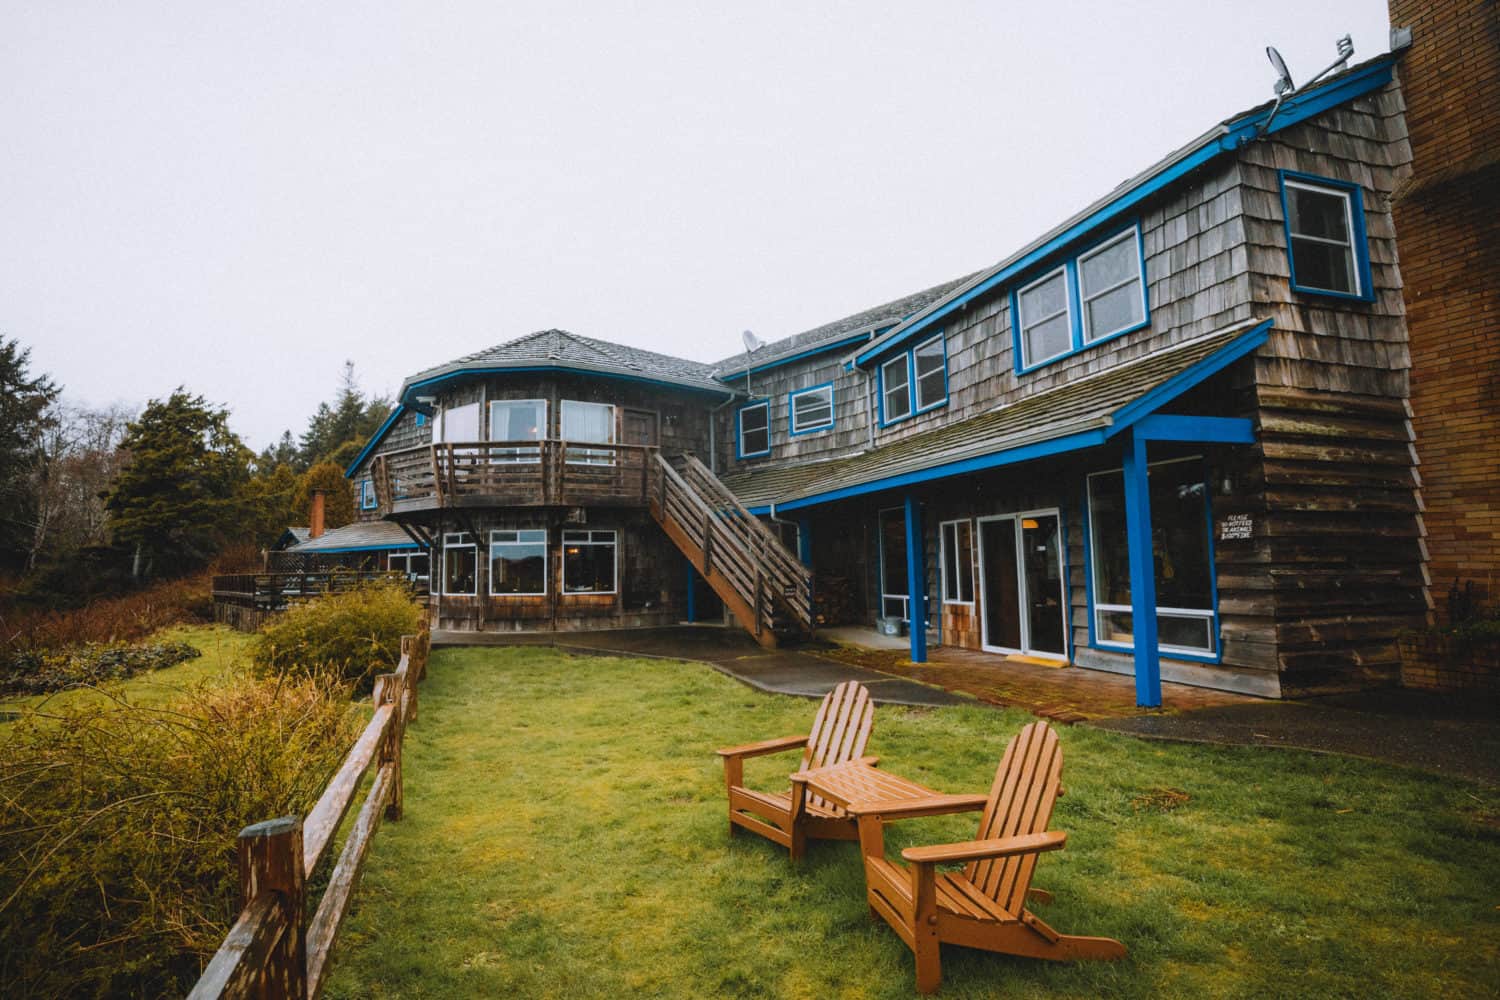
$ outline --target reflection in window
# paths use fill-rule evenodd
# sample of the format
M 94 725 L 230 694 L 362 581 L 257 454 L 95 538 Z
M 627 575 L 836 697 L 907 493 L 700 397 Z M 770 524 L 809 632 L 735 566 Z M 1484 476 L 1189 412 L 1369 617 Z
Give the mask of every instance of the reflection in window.
M 589 593 L 610 594 L 616 592 L 617 547 L 616 532 L 612 530 L 568 530 L 563 532 L 563 593 Z
M 473 537 L 467 533 L 450 533 L 444 535 L 442 593 L 451 596 L 475 596 L 477 592 L 477 553 Z
M 489 587 L 491 595 L 545 595 L 547 591 L 547 531 L 543 530 L 492 530 L 490 538 L 490 566 Z
M 941 558 L 943 577 L 943 600 L 947 603 L 973 603 L 974 597 L 972 522 L 967 520 L 944 522 L 941 526 Z

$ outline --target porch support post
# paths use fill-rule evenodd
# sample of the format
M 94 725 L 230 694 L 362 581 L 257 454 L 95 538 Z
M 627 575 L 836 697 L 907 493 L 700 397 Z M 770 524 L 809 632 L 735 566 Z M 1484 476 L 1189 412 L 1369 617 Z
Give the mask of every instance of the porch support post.
M 696 622 L 696 571 L 691 559 L 685 558 L 686 574 L 686 620 L 690 623 Z
M 1157 621 L 1157 607 L 1154 578 L 1154 563 L 1146 438 L 1131 432 L 1124 455 L 1123 472 L 1131 594 L 1135 676 L 1138 706 L 1159 708 L 1162 703 Z
M 920 503 L 913 494 L 908 493 L 904 499 L 906 548 L 907 560 L 907 582 L 910 647 L 910 660 L 915 663 L 927 662 L 926 640 L 926 578 L 924 558 L 925 553 L 922 528 Z

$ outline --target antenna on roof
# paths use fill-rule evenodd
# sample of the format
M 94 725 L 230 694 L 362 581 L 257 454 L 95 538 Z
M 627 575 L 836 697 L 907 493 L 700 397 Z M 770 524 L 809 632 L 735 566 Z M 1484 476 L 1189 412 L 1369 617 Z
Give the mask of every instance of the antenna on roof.
M 1285 61 L 1275 47 L 1267 46 L 1266 54 L 1278 76 L 1273 86 L 1277 101 L 1263 124 L 1257 129 L 1256 137 L 1266 135 L 1284 100 L 1298 92 Z M 1351 36 L 1347 34 L 1336 40 L 1337 59 L 1306 82 L 1301 89 L 1311 86 L 1331 73 L 1343 70 L 1354 53 L 1354 47 Z
M 747 364 L 745 373 L 747 394 L 751 394 L 749 357 L 764 346 L 763 342 L 751 331 L 746 329 L 741 334 L 747 357 Z

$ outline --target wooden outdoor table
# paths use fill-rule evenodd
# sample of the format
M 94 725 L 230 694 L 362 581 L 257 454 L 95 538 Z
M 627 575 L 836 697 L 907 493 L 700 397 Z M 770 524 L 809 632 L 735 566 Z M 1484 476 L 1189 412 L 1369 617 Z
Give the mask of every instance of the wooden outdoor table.
M 810 793 L 821 797 L 853 815 L 875 811 L 893 805 L 913 805 L 919 802 L 954 798 L 888 771 L 883 771 L 862 759 L 823 768 L 809 770 L 792 775 L 792 782 L 805 784 Z M 981 803 L 985 797 L 977 796 Z

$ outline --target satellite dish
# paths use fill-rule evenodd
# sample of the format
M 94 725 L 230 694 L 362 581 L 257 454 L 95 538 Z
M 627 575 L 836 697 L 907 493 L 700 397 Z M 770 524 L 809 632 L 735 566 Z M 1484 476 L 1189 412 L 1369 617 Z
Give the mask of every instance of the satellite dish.
M 763 346 L 763 342 L 750 330 L 744 330 L 742 333 L 742 340 L 747 353 L 753 353 L 758 350 Z
M 1278 78 L 1273 85 L 1274 91 L 1278 96 L 1285 95 L 1295 89 L 1290 72 L 1284 60 L 1275 47 L 1267 46 L 1266 53 L 1269 60 L 1278 74 Z

